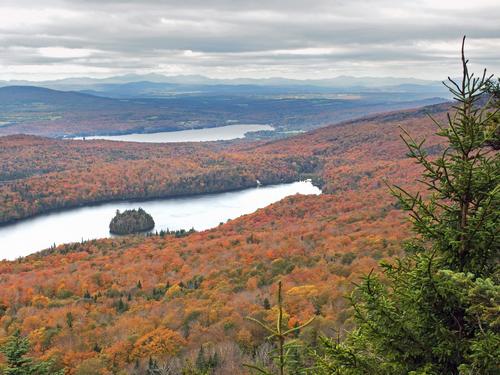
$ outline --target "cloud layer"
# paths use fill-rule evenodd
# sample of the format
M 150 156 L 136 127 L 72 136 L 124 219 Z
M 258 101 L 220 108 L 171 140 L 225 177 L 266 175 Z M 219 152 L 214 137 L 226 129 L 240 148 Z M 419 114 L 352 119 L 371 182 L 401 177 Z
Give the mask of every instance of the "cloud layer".
M 441 79 L 459 72 L 458 55 L 461 35 L 468 34 L 468 54 L 476 69 L 485 67 L 500 75 L 500 2 L 496 0 L 439 0 L 280 0 L 255 1 L 227 0 L 194 0 L 172 1 L 150 0 L 43 0 L 3 0 L 0 6 L 0 79 L 48 79 L 72 76 L 91 76 L 98 77 L 131 73 L 198 74 L 221 78 L 246 77 L 259 78 L 277 76 L 296 78 L 324 78 L 342 75 L 369 76 L 410 76 L 420 78 Z

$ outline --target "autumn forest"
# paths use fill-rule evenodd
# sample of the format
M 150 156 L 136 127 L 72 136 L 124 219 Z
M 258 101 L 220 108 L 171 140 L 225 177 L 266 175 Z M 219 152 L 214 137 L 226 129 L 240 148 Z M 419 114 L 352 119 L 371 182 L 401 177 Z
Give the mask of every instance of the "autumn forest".
M 139 198 L 243 188 L 259 180 L 267 184 L 310 177 L 322 187 L 324 194 L 317 196 L 295 196 L 211 230 L 180 237 L 172 235 L 135 236 L 64 245 L 12 262 L 0 262 L 2 328 L 4 335 L 17 329 L 31 341 L 35 358 L 53 358 L 59 367 L 71 369 L 70 373 L 117 373 L 147 366 L 150 358 L 161 362 L 169 358 L 173 369 L 196 368 L 201 350 L 207 358 L 216 356 L 218 373 L 245 373 L 242 363 L 252 361 L 254 355 L 266 355 L 266 334 L 262 329 L 244 320 L 246 316 L 272 321 L 276 310 L 275 292 L 278 280 L 282 281 L 286 298 L 286 321 L 290 328 L 311 316 L 317 317 L 312 324 L 297 333 L 300 339 L 312 345 L 323 335 L 341 334 L 352 327 L 351 308 L 345 297 L 359 277 L 377 268 L 380 261 L 400 255 L 402 242 L 408 235 L 408 225 L 401 209 L 389 193 L 384 179 L 411 188 L 421 169 L 405 156 L 405 148 L 399 137 L 401 124 L 418 139 L 427 138 L 426 148 L 432 155 L 443 148 L 428 114 L 443 121 L 448 104 L 426 108 L 378 115 L 362 120 L 328 127 L 300 136 L 273 142 L 200 145 L 152 145 L 99 141 L 65 141 L 29 136 L 2 137 L 2 218 L 4 222 L 63 207 L 120 198 Z
M 0 179 L 0 375 L 497 375 L 500 368 L 500 78 L 489 70 L 498 66 L 498 5 L 488 1 L 466 2 L 372 2 L 293 1 L 285 7 L 277 2 L 139 2 L 119 0 L 109 2 L 47 1 L 43 8 L 31 0 L 0 7 Z M 467 32 L 473 35 L 461 39 L 461 49 L 455 37 Z

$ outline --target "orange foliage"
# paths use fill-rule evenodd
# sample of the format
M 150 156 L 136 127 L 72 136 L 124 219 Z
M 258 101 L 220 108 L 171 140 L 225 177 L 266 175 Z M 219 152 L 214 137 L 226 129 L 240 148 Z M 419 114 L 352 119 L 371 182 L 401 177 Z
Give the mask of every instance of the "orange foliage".
M 293 196 L 213 229 L 180 238 L 165 236 L 112 238 L 66 245 L 18 260 L 0 262 L 0 341 L 18 328 L 33 338 L 35 356 L 57 355 L 61 362 L 73 370 L 82 364 L 105 367 L 109 371 L 133 366 L 134 358 L 180 356 L 190 356 L 202 343 L 233 344 L 250 352 L 264 340 L 266 334 L 243 320 L 248 315 L 272 321 L 275 317 L 275 283 L 283 281 L 287 322 L 291 326 L 304 321 L 313 314 L 319 315 L 313 326 L 300 333 L 304 340 L 320 331 L 327 334 L 349 326 L 349 307 L 344 297 L 361 274 L 368 272 L 381 261 L 400 253 L 400 245 L 407 235 L 408 224 L 382 183 L 383 177 L 405 186 L 419 173 L 406 158 L 398 136 L 400 121 L 416 136 L 428 136 L 431 150 L 439 147 L 439 139 L 431 135 L 434 129 L 418 109 L 330 127 L 288 139 L 265 143 L 235 143 L 228 145 L 144 145 L 81 141 L 63 150 L 68 156 L 61 165 L 55 164 L 49 172 L 25 170 L 28 176 L 1 186 L 4 202 L 12 202 L 3 194 L 11 190 L 17 204 L 1 204 L 4 219 L 12 216 L 12 207 L 22 207 L 27 198 L 21 197 L 19 190 L 40 192 L 45 183 L 48 187 L 47 199 L 76 202 L 84 195 L 99 200 L 111 185 L 123 197 L 123 188 L 135 190 L 135 183 L 144 177 L 144 184 L 153 188 L 158 180 L 182 181 L 188 173 L 193 184 L 206 168 L 228 172 L 227 177 L 241 173 L 249 179 L 269 168 L 268 178 L 289 178 L 303 174 L 308 169 L 297 166 L 297 160 L 313 166 L 311 176 L 322 181 L 326 194 L 318 196 Z M 64 142 L 28 137 L 13 137 L 11 141 L 31 156 L 19 152 L 19 166 L 27 166 L 38 148 L 42 156 L 47 148 L 58 149 Z M 14 157 L 9 156 L 6 171 L 16 170 Z M 117 158 L 102 162 L 112 154 L 101 151 L 109 146 Z M 139 169 L 152 169 L 142 174 L 134 174 L 135 162 Z M 87 191 L 81 176 L 90 178 Z M 185 161 L 184 165 L 172 163 L 173 159 Z M 272 305 L 267 310 L 264 302 L 266 298 Z M 444 107 L 436 107 L 438 117 Z M 73 322 L 68 324 L 68 312 Z
M 178 353 L 182 346 L 186 345 L 186 342 L 178 333 L 167 328 L 157 328 L 138 339 L 134 346 L 132 353 L 132 357 L 137 357 L 139 358 L 172 356 Z

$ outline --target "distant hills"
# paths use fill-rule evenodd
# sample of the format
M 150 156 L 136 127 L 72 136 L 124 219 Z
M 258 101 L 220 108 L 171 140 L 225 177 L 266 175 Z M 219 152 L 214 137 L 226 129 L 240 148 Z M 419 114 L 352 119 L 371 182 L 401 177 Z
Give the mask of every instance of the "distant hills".
M 299 80 L 283 78 L 253 79 L 215 79 L 197 75 L 166 76 L 159 74 L 148 74 L 144 75 L 130 74 L 100 79 L 82 77 L 40 82 L 22 81 L 0 81 L 0 86 L 36 86 L 66 91 L 83 91 L 99 95 L 121 98 L 144 97 L 160 97 L 176 95 L 196 94 L 267 95 L 302 94 L 397 93 L 415 96 L 411 99 L 421 99 L 425 97 L 443 96 L 447 97 L 447 92 L 440 82 L 415 79 L 411 78 L 391 78 L 340 76 L 332 79 L 316 80 Z
M 130 74 L 101 78 L 78 77 L 47 81 L 32 81 L 22 80 L 0 81 L 0 85 L 36 85 L 40 86 L 57 85 L 86 85 L 116 83 L 125 83 L 145 81 L 159 83 L 187 84 L 208 85 L 218 84 L 223 85 L 279 85 L 292 85 L 340 87 L 376 87 L 395 86 L 405 84 L 427 85 L 440 84 L 440 81 L 435 81 L 410 78 L 382 77 L 366 77 L 340 76 L 333 78 L 312 80 L 308 79 L 302 80 L 277 77 L 259 79 L 251 78 L 244 78 L 222 79 L 211 78 L 200 75 L 174 75 L 170 76 L 152 73 L 143 75 L 137 74 Z
M 109 104 L 115 100 L 94 96 L 79 92 L 63 91 L 34 86 L 9 86 L 5 87 L 0 87 L 0 106 L 12 106 L 16 107 L 42 105 L 67 107 L 72 106 L 79 107 L 81 106 Z M 33 106 L 32 108 L 25 108 L 28 110 L 34 110 Z
M 138 81 L 119 84 L 108 83 L 82 91 L 63 91 L 33 86 L 10 86 L 0 87 L 0 135 L 23 133 L 55 137 L 124 134 L 133 132 L 144 133 L 221 126 L 231 123 L 250 124 L 269 124 L 278 129 L 276 133 L 299 130 L 307 130 L 380 112 L 417 107 L 443 102 L 444 98 L 398 92 L 367 92 L 359 94 L 340 94 L 328 93 L 319 87 L 309 91 L 281 86 L 228 85 L 202 86 L 198 92 L 192 87 L 182 95 L 178 94 L 179 85 Z M 165 90 L 173 90 L 171 95 L 155 95 Z

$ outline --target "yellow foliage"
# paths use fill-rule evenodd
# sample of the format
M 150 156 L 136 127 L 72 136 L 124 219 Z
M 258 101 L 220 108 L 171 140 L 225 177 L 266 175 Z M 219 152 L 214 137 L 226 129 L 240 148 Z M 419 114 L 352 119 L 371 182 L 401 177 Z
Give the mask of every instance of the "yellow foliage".
M 43 341 L 45 334 L 46 330 L 45 326 L 37 329 L 33 330 L 29 333 L 29 338 L 32 345 L 35 350 L 37 351 L 41 350 L 41 344 Z
M 271 309 L 266 311 L 266 316 L 265 314 L 264 320 L 270 323 L 276 322 L 277 319 L 279 315 L 279 307 L 276 305 L 271 308 Z M 288 312 L 283 309 L 282 313 L 283 321 L 286 322 L 290 319 L 290 315 Z
M 178 353 L 182 346 L 186 345 L 186 341 L 176 332 L 167 328 L 157 328 L 138 339 L 134 346 L 132 353 L 132 357 L 139 358 L 143 358 L 151 356 L 172 356 Z
M 253 338 L 251 333 L 245 328 L 241 328 L 237 334 L 236 339 L 239 345 L 244 348 L 247 349 L 251 349 L 253 345 Z
M 287 294 L 291 295 L 292 296 L 297 296 L 301 298 L 308 298 L 316 296 L 320 293 L 319 292 L 318 288 L 314 285 L 302 285 L 304 286 L 300 286 L 294 287 L 288 290 Z
M 182 288 L 178 285 L 176 284 L 169 288 L 167 292 L 166 293 L 166 297 L 169 298 L 174 298 L 180 296 L 182 293 Z
M 48 297 L 41 295 L 35 295 L 31 300 L 32 305 L 39 308 L 44 307 L 45 307 L 49 304 L 50 300 Z

